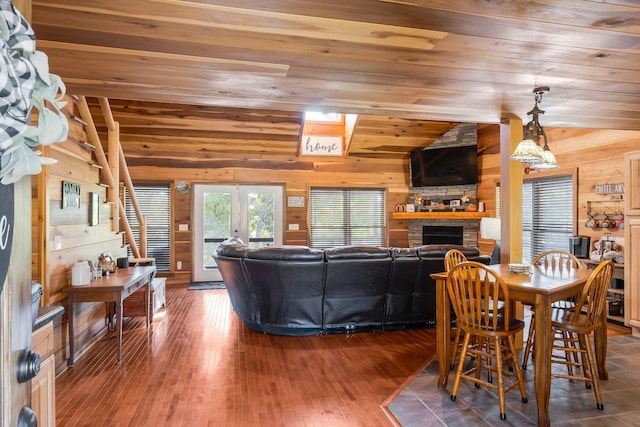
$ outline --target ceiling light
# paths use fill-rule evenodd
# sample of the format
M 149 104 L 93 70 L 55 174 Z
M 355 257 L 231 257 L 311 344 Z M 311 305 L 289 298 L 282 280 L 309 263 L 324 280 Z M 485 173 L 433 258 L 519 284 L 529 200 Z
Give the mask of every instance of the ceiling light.
M 535 104 L 533 109 L 526 114 L 533 116 L 531 121 L 524 127 L 524 138 L 518 145 L 511 156 L 511 159 L 527 165 L 531 169 L 553 169 L 558 167 L 555 157 L 548 147 L 546 134 L 539 122 L 538 116 L 545 113 L 537 106 L 541 101 L 543 94 L 549 91 L 549 87 L 538 87 L 533 90 L 535 97 Z M 540 146 L 540 138 L 543 138 L 544 144 Z

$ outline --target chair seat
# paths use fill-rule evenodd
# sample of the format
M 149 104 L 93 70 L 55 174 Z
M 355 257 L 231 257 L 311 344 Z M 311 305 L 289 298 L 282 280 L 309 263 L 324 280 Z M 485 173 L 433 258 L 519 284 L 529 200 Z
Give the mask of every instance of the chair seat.
M 585 316 L 581 315 L 581 317 L 574 322 L 574 317 L 578 315 L 573 308 L 566 309 L 554 308 L 551 315 L 552 324 L 552 328 L 564 330 L 572 332 L 587 334 L 599 328 L 602 324 L 596 323 L 586 324 L 588 320 Z
M 498 319 L 496 328 L 491 328 L 484 325 L 475 324 L 467 327 L 461 325 L 457 325 L 463 330 L 468 330 L 475 334 L 477 334 L 481 331 L 489 335 L 493 336 L 502 334 L 507 335 L 520 330 L 524 328 L 525 322 L 519 319 L 515 318 L 509 319 L 509 323 L 508 328 L 509 329 L 505 328 L 504 320 L 505 320 L 503 316 L 499 316 Z

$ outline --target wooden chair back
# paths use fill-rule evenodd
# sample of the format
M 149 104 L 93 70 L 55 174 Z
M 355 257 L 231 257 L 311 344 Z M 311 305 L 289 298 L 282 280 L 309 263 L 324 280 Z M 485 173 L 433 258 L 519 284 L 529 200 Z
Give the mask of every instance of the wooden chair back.
M 504 280 L 495 272 L 482 263 L 468 261 L 454 265 L 448 274 L 447 283 L 447 290 L 457 318 L 457 322 L 460 327 L 467 330 L 473 330 L 505 332 L 509 330 L 509 318 L 511 320 L 509 292 Z
M 444 261 L 445 271 L 448 272 L 452 269 L 452 267 L 462 262 L 466 262 L 467 260 L 466 256 L 458 249 L 451 249 L 446 253 Z
M 572 268 L 579 269 L 586 268 L 585 264 L 580 261 L 576 256 L 569 252 L 564 250 L 549 250 L 538 255 L 532 262 L 533 265 L 538 265 L 545 269 L 560 270 L 568 270 Z
M 611 282 L 614 270 L 614 265 L 612 261 L 608 260 L 600 263 L 591 274 L 576 302 L 575 313 L 572 319 L 572 324 L 578 326 L 589 328 L 593 328 L 598 327 L 602 319 L 603 312 L 606 308 L 607 293 Z

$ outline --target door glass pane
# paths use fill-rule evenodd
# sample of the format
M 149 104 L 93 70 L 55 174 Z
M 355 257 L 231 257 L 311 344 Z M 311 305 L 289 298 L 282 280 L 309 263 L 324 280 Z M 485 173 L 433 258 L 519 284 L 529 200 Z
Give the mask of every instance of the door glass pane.
M 215 268 L 215 261 L 213 257 L 215 250 L 220 243 L 231 236 L 231 194 L 226 191 L 221 193 L 205 193 L 204 197 L 203 234 L 203 264 L 204 268 Z
M 250 192 L 247 197 L 247 209 L 248 229 L 249 247 L 255 248 L 272 245 L 274 244 L 274 194 L 268 193 Z

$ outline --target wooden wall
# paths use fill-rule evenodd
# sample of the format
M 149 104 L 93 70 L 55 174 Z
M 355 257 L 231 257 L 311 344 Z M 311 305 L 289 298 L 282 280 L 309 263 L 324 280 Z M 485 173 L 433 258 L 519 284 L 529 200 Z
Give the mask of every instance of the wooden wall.
M 91 152 L 81 147 L 78 142 L 86 140 L 82 124 L 69 119 L 70 129 L 68 141 L 45 147 L 45 155 L 58 161 L 45 167 L 41 174 L 32 178 L 32 244 L 33 250 L 32 277 L 42 283 L 45 289 L 41 305 L 66 305 L 66 298 L 62 289 L 70 285 L 71 280 L 70 269 L 76 261 L 90 259 L 96 263 L 101 252 L 110 252 L 115 256 L 126 254 L 126 249 L 122 247 L 122 237 L 111 230 L 111 203 L 106 203 L 106 188 L 100 184 L 99 169 L 91 166 L 94 162 Z M 76 306 L 76 350 L 80 352 L 106 332 L 106 312 L 104 303 L 83 303 Z M 68 355 L 67 314 L 55 322 L 55 355 L 57 372 L 65 368 Z M 62 181 L 67 181 L 80 184 L 80 208 L 62 208 Z M 97 192 L 100 198 L 99 215 L 99 225 L 89 226 L 89 196 L 90 192 Z M 73 101 L 70 97 L 65 113 L 69 116 L 79 116 L 74 109 Z
M 168 182 L 161 177 L 173 177 L 172 184 L 181 180 L 192 182 L 258 184 L 282 184 L 285 189 L 285 200 L 287 195 L 301 195 L 306 197 L 310 186 L 361 186 L 382 187 L 387 189 L 388 231 L 388 245 L 393 246 L 406 246 L 408 242 L 408 224 L 406 220 L 393 220 L 390 215 L 396 203 L 406 203 L 408 194 L 408 160 L 385 160 L 365 158 L 318 162 L 312 161 L 302 170 L 276 170 L 260 165 L 260 161 L 251 162 L 250 157 L 246 167 L 211 169 L 194 169 L 159 167 L 130 167 L 134 181 L 155 182 Z M 551 128 L 547 130 L 550 148 L 556 155 L 561 168 L 546 174 L 569 173 L 577 170 L 578 182 L 578 222 L 576 234 L 589 235 L 598 240 L 604 230 L 583 227 L 586 220 L 586 201 L 607 200 L 609 196 L 595 195 L 594 185 L 623 179 L 615 171 L 623 171 L 623 154 L 640 145 L 640 132 Z M 478 200 L 485 202 L 486 209 L 491 216 L 495 216 L 495 185 L 500 180 L 499 125 L 478 125 L 478 140 L 480 178 L 478 186 Z M 175 261 L 182 261 L 184 270 L 170 274 L 168 283 L 187 283 L 190 279 L 191 237 L 189 233 L 175 231 L 173 244 Z M 285 230 L 290 222 L 300 224 L 300 231 L 285 231 L 285 244 L 307 244 L 307 208 L 285 208 Z M 174 231 L 178 223 L 190 223 L 191 192 L 183 196 L 174 191 Z M 612 235 L 622 237 L 623 230 L 614 230 Z M 541 176 L 544 172 L 532 172 L 529 176 Z
M 588 228 L 584 226 L 587 219 L 587 201 L 607 201 L 617 196 L 596 194 L 595 185 L 624 183 L 624 153 L 636 150 L 640 145 L 640 131 L 620 131 L 589 129 L 544 128 L 548 136 L 550 150 L 556 155 L 560 168 L 547 172 L 533 171 L 524 178 L 558 174 L 577 173 L 577 224 L 574 234 L 591 236 L 592 244 L 601 237 L 604 232 L 610 232 L 613 236 L 622 238 L 625 230 L 617 229 Z M 500 180 L 499 125 L 479 125 L 478 134 L 478 146 L 480 153 L 480 180 L 478 188 L 478 198 L 484 202 L 491 216 L 495 216 L 495 186 Z

